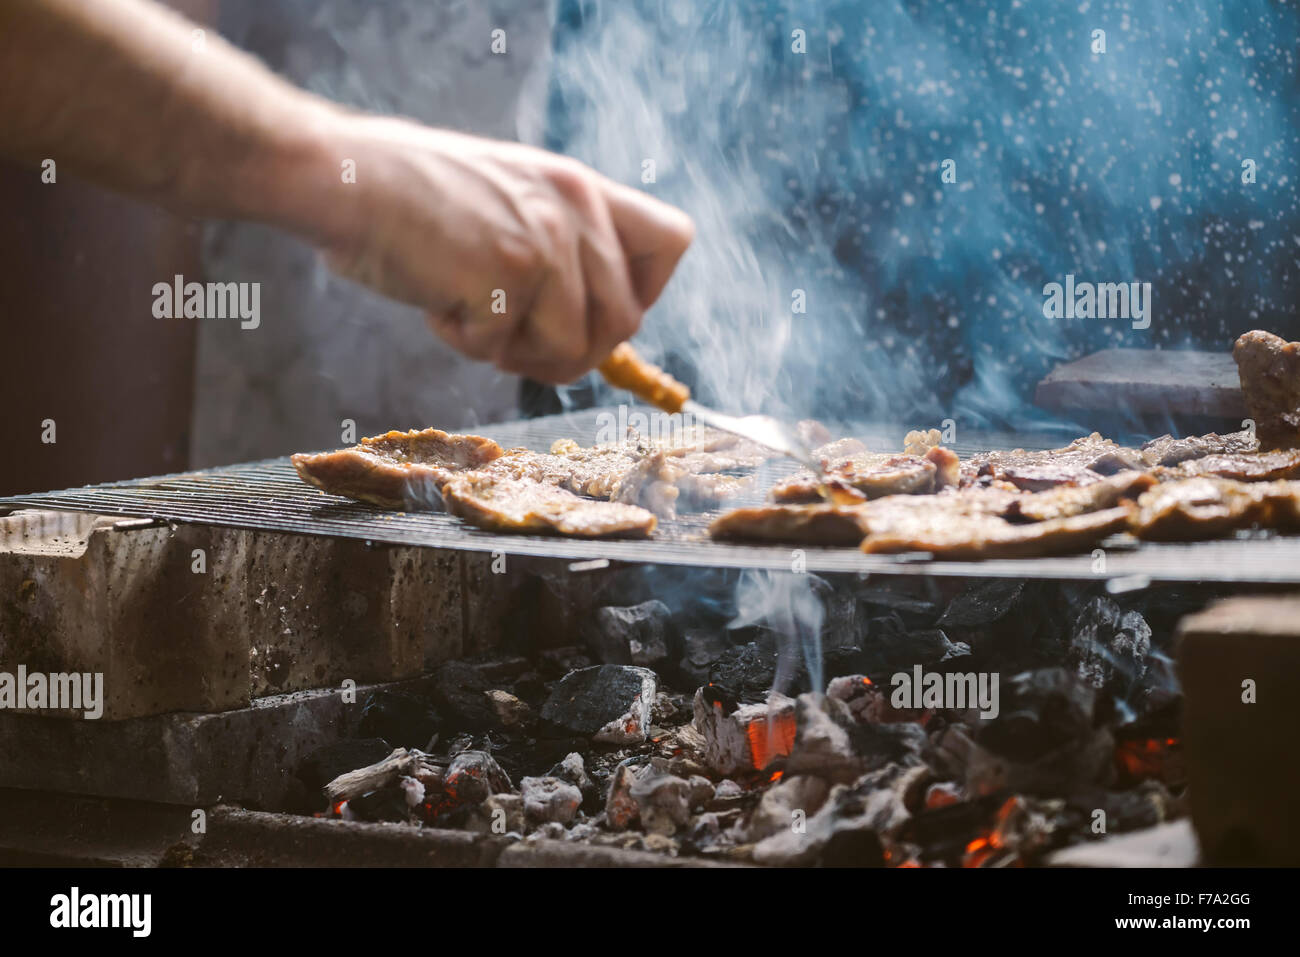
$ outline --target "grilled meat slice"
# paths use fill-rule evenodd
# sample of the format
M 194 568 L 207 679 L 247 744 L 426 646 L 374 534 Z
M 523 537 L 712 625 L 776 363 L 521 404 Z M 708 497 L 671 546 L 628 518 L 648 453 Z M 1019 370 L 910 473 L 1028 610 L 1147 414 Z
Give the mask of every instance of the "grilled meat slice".
M 1042 451 L 1028 451 L 1021 449 L 984 453 L 973 456 L 962 465 L 962 484 L 972 484 L 979 479 L 1000 482 L 1008 482 L 1025 491 L 1038 491 L 1062 485 L 1085 485 L 1121 471 L 1144 468 L 1147 464 L 1138 451 L 1123 447 L 1095 432 L 1088 436 L 1079 438 L 1062 448 Z
M 1196 459 L 1184 461 L 1171 470 L 1154 470 L 1158 477 L 1167 478 L 1172 474 L 1178 477 L 1217 477 L 1246 482 L 1273 481 L 1283 479 L 1300 478 L 1300 448 L 1253 453 L 1210 455 Z
M 815 503 L 774 505 L 733 509 L 713 521 L 708 529 L 712 538 L 832 546 L 850 546 L 858 544 L 867 533 L 865 507 Z
M 501 457 L 504 450 L 495 442 L 482 436 L 454 434 L 431 428 L 420 431 L 392 431 L 380 436 L 364 438 L 352 448 L 317 454 L 294 454 L 291 460 L 300 477 L 308 483 L 327 492 L 394 509 L 435 507 L 438 501 L 437 490 L 454 475 L 463 470 L 481 468 Z
M 549 533 L 582 538 L 647 537 L 656 527 L 656 518 L 649 510 L 632 505 L 586 499 L 558 486 L 500 476 L 485 472 L 467 472 L 449 479 L 442 487 L 442 495 L 449 512 L 490 531 L 510 533 Z
M 1088 549 L 1107 536 L 1125 529 L 1129 510 L 1122 507 L 1027 524 L 1014 524 L 994 514 L 945 514 L 944 510 L 896 512 L 879 522 L 874 514 L 868 518 L 870 532 L 859 547 L 868 553 L 930 552 L 936 557 L 957 560 L 974 560 L 996 558 L 1026 558 Z
M 1300 529 L 1300 482 L 1286 481 L 1243 483 L 1227 479 L 1202 477 L 1161 483 L 1140 496 L 1130 516 L 1130 530 L 1140 538 L 1152 540 L 1198 540 L 1219 537 L 1235 530 L 1259 525 L 1284 530 Z
M 1214 455 L 1257 452 L 1259 448 L 1259 441 L 1248 429 L 1243 431 L 1220 436 L 1216 433 L 1177 439 L 1167 434 L 1147 442 L 1140 449 L 1143 460 L 1151 466 L 1175 466 L 1182 462 Z
M 1085 485 L 1075 486 L 1062 486 L 1037 493 L 1023 494 L 1012 499 L 1005 513 L 1008 519 L 1037 522 L 1054 520 L 1113 508 L 1124 499 L 1133 499 L 1157 483 L 1154 477 L 1144 472 L 1126 471 Z
M 1256 330 L 1244 334 L 1236 342 L 1233 350 L 1244 398 L 1262 448 L 1294 448 L 1300 445 L 1300 343 L 1286 341 L 1272 333 Z
M 920 457 L 898 454 L 864 453 L 839 462 L 826 469 L 828 480 L 837 480 L 871 498 L 895 494 L 924 494 L 934 491 L 935 465 Z M 779 503 L 806 503 L 821 500 L 820 483 L 812 471 L 802 470 L 793 476 L 775 485 L 772 490 L 772 499 Z
M 922 455 L 871 453 L 859 453 L 827 465 L 826 476 L 828 485 L 857 491 L 867 500 L 892 495 L 925 495 L 956 483 L 960 470 L 956 454 L 943 447 L 932 447 Z M 780 503 L 807 503 L 821 501 L 821 484 L 811 471 L 803 470 L 774 486 L 771 494 L 773 501 Z
M 916 521 L 915 516 L 934 514 L 958 521 L 967 516 L 1001 515 L 1021 493 L 999 489 L 971 488 L 960 491 L 949 489 L 934 495 L 894 495 L 859 504 L 834 504 L 823 502 L 807 504 L 775 504 L 730 510 L 711 523 L 710 534 L 716 538 L 827 545 L 857 544 L 868 533 L 891 526 Z

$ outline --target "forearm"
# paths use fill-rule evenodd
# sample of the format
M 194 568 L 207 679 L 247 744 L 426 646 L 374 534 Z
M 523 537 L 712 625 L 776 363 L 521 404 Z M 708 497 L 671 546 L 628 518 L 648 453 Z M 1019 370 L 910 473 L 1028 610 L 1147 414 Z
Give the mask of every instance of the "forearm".
M 270 222 L 327 242 L 337 228 L 329 204 L 320 202 L 319 191 L 327 178 L 339 184 L 338 161 L 328 155 L 336 108 L 289 85 L 208 29 L 198 41 L 195 24 L 144 0 L 8 0 L 0 6 L 0 152 L 31 164 L 53 158 L 60 168 L 107 186 L 195 214 Z

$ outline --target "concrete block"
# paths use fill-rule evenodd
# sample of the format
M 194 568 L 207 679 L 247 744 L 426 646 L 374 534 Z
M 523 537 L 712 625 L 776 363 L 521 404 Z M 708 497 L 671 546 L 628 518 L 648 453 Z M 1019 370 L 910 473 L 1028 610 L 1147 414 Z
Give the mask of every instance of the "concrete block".
M 1179 668 L 1185 697 L 1184 719 L 1185 755 L 1192 817 L 1206 862 L 1212 865 L 1247 865 L 1294 866 L 1300 863 L 1300 819 L 1295 812 L 1296 795 L 1300 793 L 1300 765 L 1293 759 L 1296 742 L 1295 690 L 1300 680 L 1300 595 L 1238 597 L 1221 600 L 1180 622 L 1177 635 Z
M 42 511 L 20 511 L 0 518 L 0 671 L 103 672 L 106 721 L 177 711 L 217 711 L 245 707 L 260 696 L 337 684 L 348 678 L 360 683 L 415 677 L 442 661 L 493 649 L 506 631 L 507 577 L 491 573 L 491 555 L 393 546 L 369 546 L 364 541 L 184 525 L 168 527 L 144 520 Z

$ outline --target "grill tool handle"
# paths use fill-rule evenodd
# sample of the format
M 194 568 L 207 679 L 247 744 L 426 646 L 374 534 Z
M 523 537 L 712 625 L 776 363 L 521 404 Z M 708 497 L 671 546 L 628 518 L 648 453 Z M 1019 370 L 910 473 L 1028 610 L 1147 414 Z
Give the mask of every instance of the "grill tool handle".
M 630 392 L 638 398 L 670 414 L 681 412 L 690 397 L 689 389 L 659 367 L 643 359 L 632 345 L 624 341 L 598 367 L 598 371 L 613 386 Z

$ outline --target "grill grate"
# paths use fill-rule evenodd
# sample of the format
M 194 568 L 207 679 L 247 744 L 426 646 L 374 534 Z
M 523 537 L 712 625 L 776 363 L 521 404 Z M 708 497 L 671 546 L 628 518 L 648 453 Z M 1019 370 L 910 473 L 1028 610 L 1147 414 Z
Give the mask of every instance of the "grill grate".
M 446 514 L 430 512 L 391 512 L 317 491 L 300 481 L 286 457 L 201 471 L 73 489 L 0 498 L 0 514 L 23 506 L 148 518 L 162 521 L 360 539 L 375 543 L 483 551 L 577 561 L 592 560 L 741 568 L 791 569 L 794 554 L 790 546 L 759 546 L 712 542 L 705 530 L 714 513 L 693 514 L 662 523 L 651 541 L 593 541 L 541 536 L 500 535 L 473 528 Z M 802 548 L 807 571 L 1058 579 L 1153 581 L 1198 581 L 1300 583 L 1300 537 L 1251 536 L 1221 541 L 1185 544 L 1137 543 L 1124 535 L 1106 542 L 1105 570 L 1096 569 L 1092 555 L 976 562 L 937 562 L 924 555 L 867 556 L 851 548 Z M 482 427 L 480 431 L 507 447 L 522 446 L 544 451 L 557 438 L 574 438 L 587 445 L 596 439 L 596 410 Z M 1059 443 L 1059 437 L 984 433 L 969 433 L 954 448 L 962 456 L 985 448 L 1048 448 Z M 869 430 L 861 436 L 871 447 L 897 447 L 901 437 L 886 430 Z M 767 480 L 792 470 L 794 464 L 781 461 L 768 466 Z

